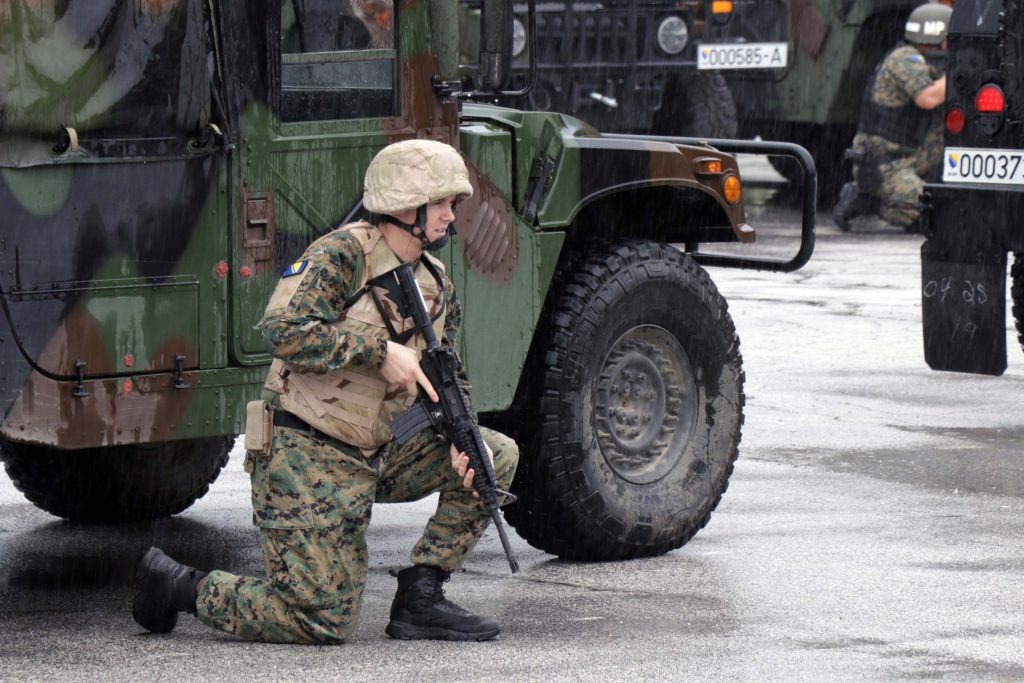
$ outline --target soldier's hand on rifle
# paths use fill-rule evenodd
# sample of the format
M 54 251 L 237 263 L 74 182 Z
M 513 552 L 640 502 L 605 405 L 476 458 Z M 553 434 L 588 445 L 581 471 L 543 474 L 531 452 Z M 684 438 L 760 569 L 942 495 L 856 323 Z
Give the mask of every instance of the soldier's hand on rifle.
M 385 360 L 380 370 L 383 377 L 390 383 L 402 385 L 410 395 L 414 396 L 418 394 L 417 385 L 422 386 L 432 401 L 438 402 L 438 395 L 419 365 L 419 356 L 417 352 L 409 348 L 388 340 Z
M 459 453 L 453 443 L 450 447 L 450 456 L 453 469 L 463 480 L 464 487 L 469 490 L 473 490 L 473 496 L 479 498 L 479 493 L 473 489 L 474 470 L 469 467 L 469 457 L 464 453 Z M 493 466 L 493 454 L 489 446 L 485 443 L 484 445 L 488 456 Z

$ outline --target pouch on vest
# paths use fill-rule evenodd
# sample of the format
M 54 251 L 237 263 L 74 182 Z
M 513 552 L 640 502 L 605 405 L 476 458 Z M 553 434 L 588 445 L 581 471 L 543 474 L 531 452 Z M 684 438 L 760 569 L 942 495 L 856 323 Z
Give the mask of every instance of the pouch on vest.
M 246 423 L 244 443 L 244 447 L 255 455 L 263 455 L 268 452 L 273 433 L 270 404 L 264 400 L 254 400 L 246 404 Z

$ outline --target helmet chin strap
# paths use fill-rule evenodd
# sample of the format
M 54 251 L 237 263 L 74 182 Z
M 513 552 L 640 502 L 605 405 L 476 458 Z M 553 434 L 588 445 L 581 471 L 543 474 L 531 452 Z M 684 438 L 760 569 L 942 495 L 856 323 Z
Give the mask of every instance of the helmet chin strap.
M 388 221 L 401 228 L 420 241 L 422 249 L 433 252 L 443 248 L 447 242 L 449 237 L 448 233 L 440 239 L 435 241 L 431 241 L 427 238 L 426 231 L 427 214 L 426 205 L 421 205 L 417 210 L 415 221 L 411 224 L 400 220 L 393 216 L 388 215 Z M 422 234 L 416 235 L 414 231 L 418 226 Z M 454 233 L 454 226 L 449 226 L 449 232 Z

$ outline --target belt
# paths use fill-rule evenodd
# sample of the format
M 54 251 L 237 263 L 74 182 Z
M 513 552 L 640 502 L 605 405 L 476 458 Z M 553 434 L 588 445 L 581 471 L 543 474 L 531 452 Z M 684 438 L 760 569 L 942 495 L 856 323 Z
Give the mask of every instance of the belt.
M 304 432 L 321 441 L 333 442 L 335 447 L 342 446 L 355 452 L 360 450 L 333 437 L 313 427 L 300 418 L 281 409 L 274 409 L 272 420 L 273 425 Z M 379 471 L 379 467 L 385 447 L 379 450 L 368 463 L 372 468 Z
M 335 440 L 331 436 L 313 427 L 300 418 L 286 411 L 279 409 L 274 409 L 273 414 L 272 421 L 275 426 L 282 427 L 299 431 L 305 432 L 318 439 L 323 440 Z

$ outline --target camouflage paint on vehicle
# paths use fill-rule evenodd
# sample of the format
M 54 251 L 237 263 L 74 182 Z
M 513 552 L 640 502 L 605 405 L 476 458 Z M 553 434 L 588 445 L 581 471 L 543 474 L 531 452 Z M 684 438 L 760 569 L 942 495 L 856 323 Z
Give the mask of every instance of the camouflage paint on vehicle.
M 226 286 L 208 255 L 225 252 L 223 231 L 225 164 L 206 126 L 209 98 L 200 3 L 76 3 L 60 14 L 58 3 L 7 2 L 0 16 L 2 123 L 0 204 L 4 207 L 1 284 L 7 329 L 0 350 L 4 371 L 0 400 L 5 417 L 2 430 L 6 438 L 71 448 L 85 445 L 161 441 L 189 432 L 211 433 L 210 424 L 225 419 L 214 410 L 191 411 L 192 394 L 241 395 L 234 387 L 253 381 L 243 371 L 230 378 L 215 369 L 225 366 Z M 191 393 L 173 390 L 175 379 L 195 387 Z M 179 95 L 169 105 L 162 89 Z M 143 40 L 152 48 L 137 50 Z M 232 411 L 230 398 L 222 412 Z

